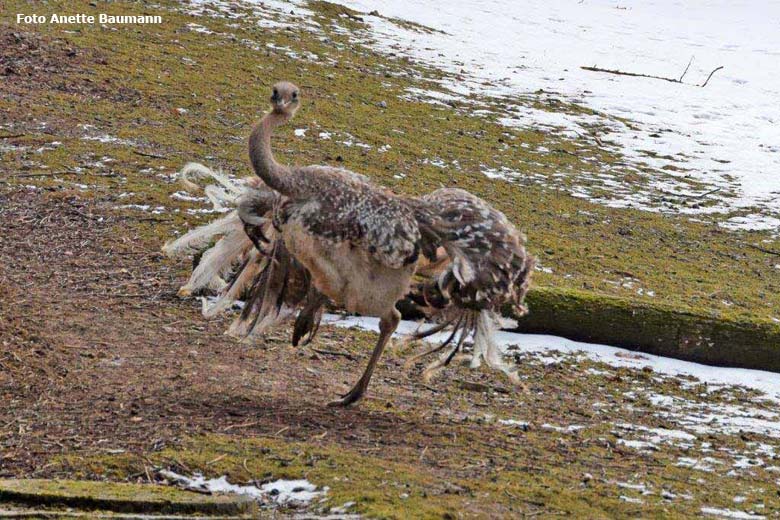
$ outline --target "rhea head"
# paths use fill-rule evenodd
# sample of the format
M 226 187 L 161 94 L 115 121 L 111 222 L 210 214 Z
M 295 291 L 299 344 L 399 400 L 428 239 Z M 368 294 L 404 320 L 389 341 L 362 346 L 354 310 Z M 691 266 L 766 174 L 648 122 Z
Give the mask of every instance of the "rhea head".
M 273 86 L 272 95 L 270 99 L 272 104 L 272 112 L 283 115 L 288 117 L 292 117 L 299 107 L 300 101 L 300 91 L 298 87 L 290 82 L 283 81 L 277 83 Z

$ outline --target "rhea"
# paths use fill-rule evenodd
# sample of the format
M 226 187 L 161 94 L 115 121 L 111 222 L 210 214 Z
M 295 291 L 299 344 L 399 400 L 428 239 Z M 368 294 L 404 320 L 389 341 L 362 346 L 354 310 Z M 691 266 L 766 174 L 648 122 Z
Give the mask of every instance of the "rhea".
M 469 336 L 474 340 L 471 367 L 478 367 L 482 361 L 517 380 L 517 373 L 504 364 L 492 334 L 501 308 L 508 307 L 519 317 L 527 311 L 523 304 L 535 260 L 525 252 L 523 237 L 498 209 L 462 189 L 443 188 L 421 197 L 400 196 L 372 183 L 368 178 L 344 169 L 327 166 L 286 166 L 275 161 L 270 142 L 274 129 L 291 119 L 302 104 L 300 89 L 290 82 L 280 82 L 273 86 L 270 111 L 255 126 L 248 141 L 251 165 L 264 186 L 254 180 L 239 188 L 204 167 L 188 165 L 183 172 L 211 173 L 236 200 L 237 211 L 187 234 L 164 247 L 169 254 L 203 248 L 217 235 L 223 235 L 205 254 L 184 289 L 185 295 L 202 287 L 218 288 L 219 302 L 204 315 L 222 311 L 243 293 L 247 303 L 229 331 L 240 337 L 252 337 L 297 311 L 293 340 L 294 345 L 307 333 L 310 340 L 316 332 L 323 306 L 328 299 L 347 311 L 380 318 L 379 336 L 365 371 L 350 391 L 330 405 L 347 406 L 363 397 L 376 366 L 401 318 L 395 304 L 405 297 L 440 323 L 413 337 L 422 338 L 451 326 L 454 330 L 442 344 L 422 354 L 427 355 L 451 346 L 425 372 L 429 375 L 450 362 Z M 221 280 L 220 275 L 231 271 L 231 265 L 238 265 L 228 283 Z M 415 274 L 421 275 L 419 283 L 411 284 Z M 213 188 L 210 197 L 221 191 Z

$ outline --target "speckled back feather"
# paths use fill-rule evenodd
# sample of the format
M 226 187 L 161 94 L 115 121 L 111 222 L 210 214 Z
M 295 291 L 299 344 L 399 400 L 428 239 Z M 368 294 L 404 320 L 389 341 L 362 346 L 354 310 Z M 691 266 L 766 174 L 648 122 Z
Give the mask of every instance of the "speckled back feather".
M 437 286 L 445 298 L 451 298 L 458 307 L 466 309 L 497 311 L 508 302 L 519 316 L 524 314 L 523 300 L 528 287 L 533 259 L 527 253 L 524 247 L 524 237 L 501 212 L 489 205 L 483 200 L 462 189 L 443 188 L 417 199 L 413 202 L 430 226 L 439 236 L 439 243 L 446 250 L 451 262 L 448 267 L 439 277 Z
M 299 168 L 292 168 L 290 174 L 294 178 L 295 192 L 290 194 L 275 217 L 279 226 L 293 222 L 300 223 L 307 231 L 320 238 L 336 243 L 348 241 L 355 247 L 363 248 L 378 262 L 388 267 L 398 268 L 415 262 L 419 254 L 421 235 L 414 210 L 401 198 L 385 189 L 373 185 L 364 177 L 347 170 L 318 166 Z

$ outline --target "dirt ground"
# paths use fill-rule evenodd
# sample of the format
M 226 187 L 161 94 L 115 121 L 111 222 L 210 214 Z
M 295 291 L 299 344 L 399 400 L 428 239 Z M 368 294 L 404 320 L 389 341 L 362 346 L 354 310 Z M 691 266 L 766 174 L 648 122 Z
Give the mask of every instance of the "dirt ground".
M 55 454 L 81 450 L 100 451 L 109 441 L 113 447 L 137 450 L 169 445 L 189 435 L 223 431 L 251 419 L 257 422 L 243 431 L 266 435 L 287 427 L 290 438 L 304 438 L 327 429 L 334 438 L 360 440 L 359 432 L 386 433 L 392 438 L 397 424 L 385 415 L 327 408 L 323 405 L 351 382 L 365 358 L 347 360 L 287 346 L 286 332 L 263 346 L 245 346 L 223 335 L 225 321 L 206 322 L 200 316 L 197 303 L 176 298 L 178 270 L 163 262 L 160 253 L 117 231 L 123 222 L 80 201 L 56 200 L 31 192 L 4 192 L 1 212 L 5 228 L 0 247 L 3 311 L 0 320 L 3 342 L 0 378 L 4 406 L 0 411 L 3 439 L 2 476 L 52 476 L 45 463 Z M 420 388 L 408 383 L 389 385 L 380 373 L 372 393 L 374 399 L 390 404 L 413 401 Z M 332 335 L 325 331 L 320 347 L 326 351 Z M 412 424 L 414 428 L 428 429 L 426 424 Z
M 635 423 L 640 428 L 672 427 L 652 413 L 655 407 L 634 395 L 636 389 L 690 398 L 700 392 L 700 385 L 687 390 L 686 381 L 654 377 L 652 372 L 612 370 L 575 360 L 550 361 L 517 357 L 530 392 L 516 393 L 494 375 L 455 367 L 429 385 L 422 383 L 418 369 L 404 371 L 402 358 L 391 353 L 382 360 L 366 401 L 351 409 L 333 409 L 323 406 L 357 377 L 369 354 L 372 334 L 326 328 L 312 347 L 292 348 L 284 329 L 258 345 L 243 345 L 223 335 L 226 320 L 207 322 L 200 315 L 197 302 L 175 297 L 185 266 L 172 265 L 133 230 L 142 223 L 115 214 L 93 202 L 27 188 L 5 189 L 0 200 L 0 218 L 5 225 L 0 244 L 0 291 L 2 295 L 0 379 L 0 477 L 68 477 L 157 482 L 152 468 L 171 467 L 182 472 L 226 473 L 237 479 L 268 477 L 301 472 L 337 483 L 361 465 L 374 468 L 360 481 L 342 484 L 335 496 L 359 502 L 358 511 L 385 517 L 417 511 L 422 516 L 505 516 L 561 513 L 592 517 L 692 513 L 702 503 L 753 493 L 763 509 L 776 502 L 766 487 L 770 473 L 760 466 L 728 478 L 681 465 L 693 446 L 669 446 L 647 452 L 621 445 L 620 424 Z M 706 446 L 720 445 L 725 457 L 749 451 L 763 436 L 748 432 L 731 436 L 713 433 L 701 437 L 694 453 L 713 451 Z M 686 500 L 662 498 L 640 507 L 622 497 L 637 486 L 662 489 L 671 496 L 688 496 Z M 752 395 L 734 390 L 707 400 L 738 404 L 753 403 Z M 398 498 L 414 494 L 428 509 L 404 509 Z M 382 500 L 370 495 L 391 482 L 409 492 L 380 491 Z
M 373 154 L 334 140 L 280 139 L 285 158 L 293 162 L 345 164 L 387 185 L 412 191 L 447 184 L 450 174 L 420 161 L 430 155 L 468 160 L 479 148 L 485 128 L 498 147 L 505 131 L 450 111 L 446 117 L 421 104 L 398 103 L 411 79 L 410 65 L 382 60 L 349 45 L 345 35 L 330 34 L 339 45 L 326 44 L 304 32 L 281 30 L 272 35 L 295 50 L 308 49 L 340 59 L 340 73 L 331 79 L 329 66 L 245 46 L 248 37 L 264 43 L 270 32 L 258 29 L 248 17 L 236 38 L 228 38 L 233 19 L 197 18 L 181 11 L 180 3 L 160 1 L 168 24 L 131 31 L 88 30 L 70 35 L 48 26 L 27 31 L 0 23 L 0 478 L 57 477 L 161 484 L 155 469 L 166 468 L 244 483 L 279 478 L 306 478 L 328 490 L 328 502 L 311 506 L 317 513 L 352 502 L 350 511 L 372 517 L 473 518 L 572 516 L 581 518 L 690 517 L 726 510 L 780 518 L 777 405 L 742 387 L 714 387 L 697 380 L 614 366 L 552 351 L 513 356 L 529 392 L 518 392 L 493 373 L 452 366 L 428 385 L 420 380 L 421 365 L 404 370 L 405 356 L 388 351 L 377 368 L 366 400 L 347 410 L 324 407 L 359 377 L 376 337 L 368 332 L 324 327 L 312 346 L 291 348 L 288 329 L 280 329 L 255 344 L 243 344 L 223 335 L 230 317 L 206 322 L 197 301 L 175 296 L 190 267 L 164 259 L 158 249 L 171 233 L 204 221 L 203 203 L 175 199 L 171 174 L 193 158 L 245 174 L 245 133 L 261 109 L 256 87 L 247 88 L 244 74 L 260 85 L 269 78 L 299 77 L 312 96 L 309 139 L 319 130 L 359 132 L 353 121 L 374 121 L 375 147 L 392 138 L 392 153 Z M 676 220 L 595 206 L 535 186 L 490 188 L 479 173 L 480 157 L 474 157 L 473 173 L 457 172 L 460 185 L 520 214 L 534 248 L 557 274 L 538 273 L 541 280 L 610 286 L 604 268 L 652 270 L 658 233 L 687 240 Z M 720 300 L 710 286 L 721 282 L 717 269 L 744 266 L 731 283 L 764 306 L 772 306 L 774 270 L 755 250 L 736 259 L 721 253 L 734 239 L 712 230 L 712 239 L 673 259 L 679 275 L 657 281 L 702 280 L 694 290 Z M 358 87 L 368 97 L 345 114 L 343 97 L 332 94 Z M 314 3 L 325 26 L 345 18 L 328 3 Z M 422 186 L 403 185 L 394 172 L 414 170 Z M 217 33 L 209 35 L 186 28 L 190 22 L 208 23 Z M 514 137 L 524 142 L 557 137 L 526 131 Z M 763 295 L 749 287 L 769 268 Z M 555 172 L 571 155 L 559 154 L 549 168 Z M 715 260 L 699 264 L 691 259 L 710 251 Z M 591 259 L 586 242 L 599 254 L 596 270 Z M 511 148 L 500 161 L 523 156 Z M 389 102 L 393 110 L 377 110 L 379 100 Z M 630 240 L 618 232 L 627 226 L 634 230 Z M 669 285 L 668 298 L 684 297 Z M 706 236 L 691 226 L 689 236 Z M 388 137 L 387 128 L 404 129 Z M 570 263 L 579 254 L 588 261 Z

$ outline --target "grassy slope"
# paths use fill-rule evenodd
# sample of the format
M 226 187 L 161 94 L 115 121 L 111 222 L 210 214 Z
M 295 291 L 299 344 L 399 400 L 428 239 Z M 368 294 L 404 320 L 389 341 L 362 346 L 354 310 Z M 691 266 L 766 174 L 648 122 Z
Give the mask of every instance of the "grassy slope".
M 279 158 L 288 162 L 344 164 L 404 193 L 418 193 L 444 185 L 458 185 L 487 198 L 507 213 L 529 236 L 530 247 L 554 273 L 537 273 L 539 286 L 642 299 L 719 317 L 769 318 L 780 302 L 780 272 L 772 267 L 776 259 L 744 245 L 759 236 L 724 233 L 716 227 L 632 210 L 611 210 L 538 186 L 485 181 L 478 167 L 505 165 L 522 170 L 526 164 L 543 174 L 590 168 L 568 153 L 531 154 L 516 142 L 572 151 L 573 143 L 543 132 L 508 130 L 482 118 L 469 117 L 456 109 L 398 99 L 408 85 L 431 87 L 430 81 L 406 74 L 417 66 L 385 58 L 348 44 L 346 37 L 333 33 L 327 43 L 302 30 L 260 30 L 245 19 L 232 28 L 224 18 L 192 18 L 163 3 L 164 25 L 112 30 L 84 27 L 71 34 L 51 25 L 13 29 L 38 32 L 51 46 L 76 50 L 73 67 L 25 92 L 8 91 L 0 100 L 6 134 L 26 133 L 12 142 L 30 149 L 3 153 L 2 176 L 12 183 L 31 183 L 55 189 L 54 196 L 93 197 L 108 204 L 147 204 L 175 209 L 158 216 L 122 209 L 139 218 L 134 225 L 146 243 L 162 242 L 173 230 L 202 220 L 183 211 L 197 206 L 169 199 L 176 188 L 155 173 L 172 174 L 183 162 L 196 159 L 241 175 L 248 171 L 243 145 L 250 125 L 264 111 L 269 84 L 283 77 L 302 85 L 306 103 L 293 126 L 309 128 L 305 138 L 293 138 L 292 126 L 283 130 L 276 142 Z M 296 444 L 275 439 L 198 438 L 178 449 L 147 455 L 160 463 L 176 459 L 189 466 L 245 479 L 245 463 L 254 475 L 297 476 L 304 473 L 333 488 L 333 504 L 358 499 L 360 511 L 380 516 L 401 516 L 414 511 L 435 515 L 477 514 L 485 504 L 492 504 L 494 513 L 507 515 L 518 510 L 575 513 L 591 517 L 690 514 L 706 503 L 728 507 L 732 496 L 759 487 L 767 473 L 746 479 L 728 479 L 673 466 L 678 450 L 635 458 L 618 449 L 607 425 L 595 421 L 587 432 L 573 438 L 536 429 L 522 435 L 503 427 L 498 445 L 480 428 L 452 427 L 460 442 L 478 447 L 424 467 L 419 463 L 428 440 L 420 432 L 408 431 L 408 447 L 389 458 L 370 452 L 359 457 L 321 439 L 305 439 Z M 658 500 L 640 505 L 622 501 L 598 474 L 592 482 L 583 474 L 601 469 L 611 478 L 640 477 L 698 493 L 693 501 L 668 503 Z M 122 478 L 139 471 L 139 460 L 110 456 L 59 461 L 73 475 Z M 553 381 L 550 391 L 603 393 L 600 385 L 580 389 L 577 372 L 540 371 L 531 375 Z M 262 48 L 266 42 L 335 59 L 339 67 L 295 59 L 271 49 L 254 50 L 241 39 L 251 40 Z M 316 137 L 320 131 L 347 132 L 373 147 L 367 151 Z M 88 124 L 134 145 L 83 140 L 79 124 Z M 641 297 L 619 285 L 627 275 L 640 281 L 633 284 L 656 292 L 655 298 Z M 5 177 L 40 173 L 43 164 L 52 172 L 84 168 L 83 174 L 52 177 Z M 83 12 L 84 2 L 49 2 L 50 12 Z M 429 156 L 458 161 L 463 170 L 443 169 L 421 162 Z M 316 4 L 323 26 L 335 15 L 333 6 Z M 205 25 L 219 34 L 208 35 L 186 30 L 189 22 Z M 462 475 L 451 482 L 438 481 L 441 466 Z M 628 386 L 618 377 L 605 383 L 616 396 Z M 24 12 L 28 4 L 10 0 L 5 12 Z M 100 4 L 104 12 L 127 13 L 123 6 Z M 592 150 L 605 161 L 620 161 L 606 152 Z M 375 413 L 383 405 L 369 401 L 364 408 Z M 340 24 L 357 28 L 360 22 L 338 18 Z M 470 399 L 452 392 L 453 404 Z M 533 403 L 527 404 L 550 410 L 554 403 Z M 390 411 L 400 422 L 408 411 Z M 717 439 L 729 446 L 746 440 Z M 579 411 L 588 414 L 589 401 L 585 398 Z M 373 338 L 360 335 L 362 350 Z M 382 154 L 377 149 L 386 143 L 393 148 Z M 115 159 L 94 167 L 104 155 Z M 49 122 L 46 130 L 39 129 L 37 121 Z M 164 158 L 137 155 L 138 150 Z M 85 192 L 73 182 L 91 186 Z M 57 140 L 62 146 L 43 146 Z
M 34 28 L 52 38 L 62 38 L 70 47 L 100 49 L 89 69 L 67 80 L 105 90 L 100 99 L 49 89 L 31 93 L 20 101 L 5 99 L 3 103 L 16 121 L 36 118 L 59 126 L 56 136 L 32 135 L 28 144 L 57 139 L 64 145 L 34 158 L 55 170 L 75 167 L 105 154 L 117 159 L 110 168 L 120 175 L 114 178 L 83 176 L 78 182 L 100 185 L 102 197 L 117 196 L 117 189 L 135 193 L 126 202 L 182 207 L 168 198 L 174 187 L 159 182 L 157 176 L 138 174 L 141 167 L 163 168 L 170 174 L 187 160 L 199 160 L 241 175 L 249 173 L 244 150 L 249 127 L 264 111 L 269 85 L 279 78 L 291 78 L 304 87 L 305 104 L 294 123 L 281 131 L 276 143 L 279 159 L 297 163 L 341 163 L 403 193 L 420 193 L 442 186 L 458 185 L 486 198 L 508 214 L 528 234 L 530 248 L 553 273 L 537 273 L 537 285 L 585 291 L 671 305 L 716 317 L 748 317 L 765 320 L 775 316 L 780 303 L 780 270 L 776 269 L 777 257 L 746 246 L 762 236 L 727 233 L 714 226 L 638 211 L 608 209 L 532 183 L 485 182 L 480 166 L 502 166 L 546 176 L 551 186 L 595 171 L 595 166 L 559 150 L 575 150 L 574 143 L 554 135 L 532 131 L 508 130 L 482 117 L 468 117 L 467 111 L 398 99 L 408 86 L 433 87 L 413 64 L 390 60 L 353 45 L 342 35 L 330 33 L 328 43 L 303 30 L 259 30 L 246 20 L 231 28 L 225 19 L 189 17 L 163 10 L 166 22 L 160 26 L 106 30 L 83 26 L 74 34 L 64 34 L 61 27 L 46 25 Z M 77 124 L 92 124 L 102 132 L 137 143 L 134 147 L 80 140 Z M 324 59 L 309 62 L 266 47 L 269 42 L 301 54 L 312 52 Z M 594 154 L 606 162 L 621 159 L 580 142 L 584 155 Z M 459 162 L 461 170 L 422 163 L 427 157 Z M 327 4 L 316 4 L 324 30 L 335 10 Z M 219 34 L 209 35 L 186 30 L 187 22 L 205 24 Z M 345 132 L 373 148 L 345 147 Z M 165 155 L 165 159 L 146 158 L 133 154 L 134 148 Z M 553 152 L 542 154 L 519 146 L 523 143 L 545 146 Z M 18 170 L 13 154 L 5 154 L 4 169 Z M 292 127 L 309 128 L 305 138 L 292 137 Z M 68 11 L 68 2 L 54 2 L 50 10 Z M 317 139 L 319 131 L 334 132 L 334 140 Z M 168 226 L 155 226 L 150 232 L 167 236 Z M 341 25 L 360 26 L 360 22 L 336 17 Z M 636 294 L 638 287 L 655 293 L 654 297 Z M 241 40 L 250 40 L 263 49 L 257 51 Z M 392 148 L 383 154 L 377 149 L 387 143 Z M 622 285 L 633 277 L 631 289 Z
M 631 423 L 653 428 L 674 427 L 660 418 L 647 396 L 658 393 L 693 400 L 707 390 L 705 385 L 687 385 L 685 381 L 570 359 L 550 366 L 528 358 L 520 366 L 520 374 L 532 384 L 533 392 L 523 395 L 466 391 L 448 375 L 433 393 L 420 391 L 411 402 L 394 400 L 392 406 L 382 397 L 363 402 L 359 411 L 344 413 L 343 421 L 355 424 L 354 433 L 343 439 L 319 418 L 311 417 L 314 429 L 302 428 L 300 424 L 261 436 L 238 433 L 198 436 L 170 448 L 138 454 L 106 455 L 66 455 L 52 459 L 53 471 L 88 479 L 124 479 L 131 475 L 142 475 L 153 466 L 172 467 L 181 472 L 201 471 L 214 476 L 227 475 L 231 482 L 300 477 L 330 488 L 327 506 L 336 507 L 348 502 L 357 503 L 352 510 L 379 518 L 507 518 L 519 515 L 573 515 L 577 518 L 672 518 L 696 516 L 703 506 L 769 513 L 780 510 L 780 498 L 772 487 L 777 475 L 760 466 L 733 472 L 731 454 L 748 453 L 763 438 L 752 435 L 701 434 L 690 446 L 661 443 L 660 449 L 641 452 L 620 444 L 636 436 L 615 425 Z M 705 401 L 738 407 L 752 400 L 749 393 L 726 391 L 711 393 Z M 337 330 L 332 338 L 344 349 L 359 355 L 375 337 L 355 331 L 351 342 L 341 340 Z M 496 420 L 509 417 L 529 419 L 527 428 L 503 424 Z M 708 457 L 693 468 L 680 464 L 685 457 L 695 460 Z M 552 428 L 580 425 L 577 431 L 557 431 Z M 376 421 L 369 429 L 359 423 L 369 417 Z M 743 503 L 735 504 L 734 497 L 743 497 Z M 632 486 L 644 485 L 647 493 Z

